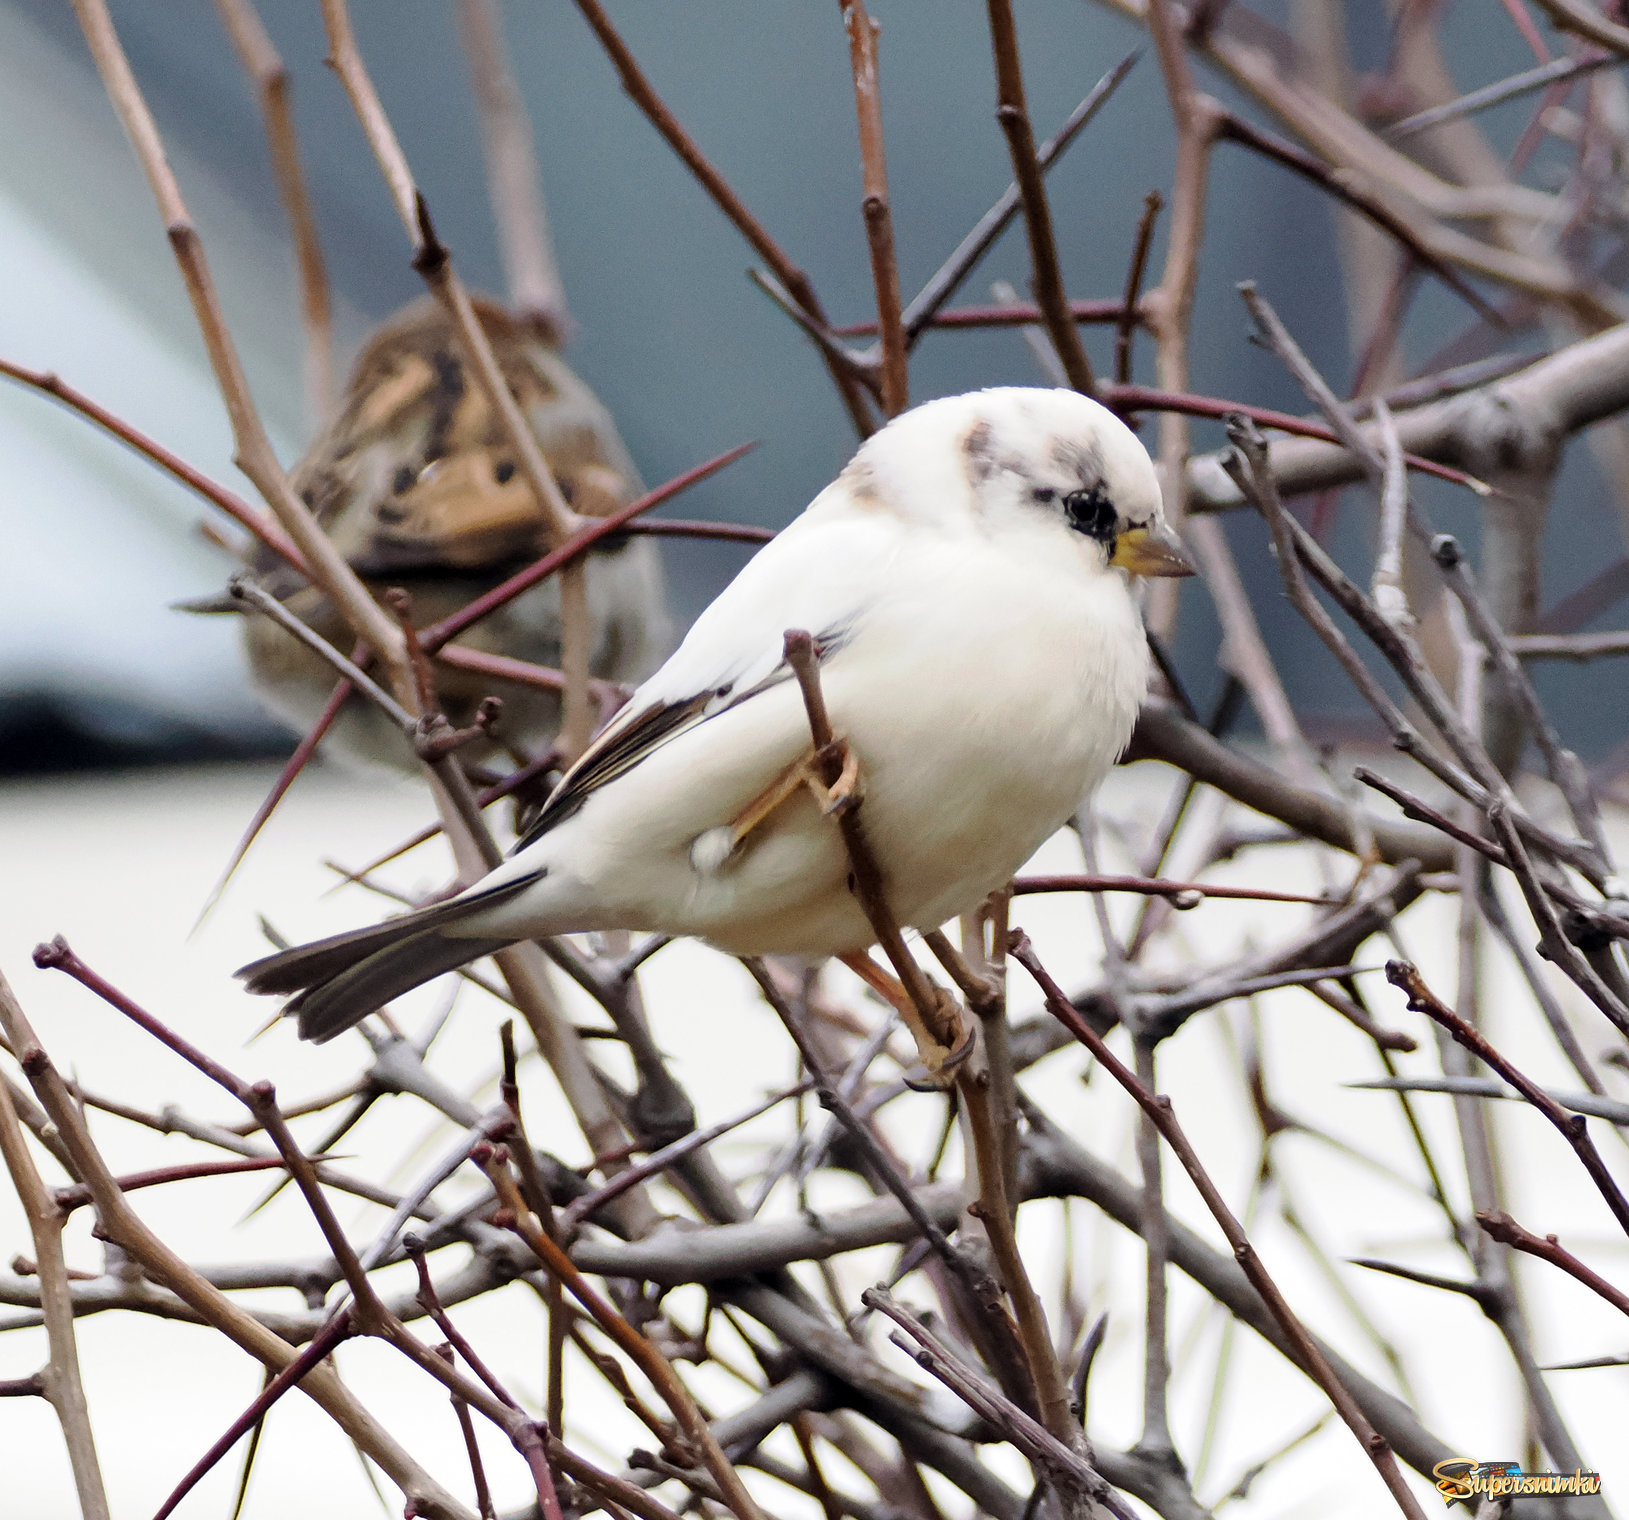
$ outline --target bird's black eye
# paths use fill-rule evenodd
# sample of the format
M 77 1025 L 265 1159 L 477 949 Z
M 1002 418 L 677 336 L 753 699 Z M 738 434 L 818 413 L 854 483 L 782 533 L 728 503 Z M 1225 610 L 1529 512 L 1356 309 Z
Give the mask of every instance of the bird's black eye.
M 1118 526 L 1118 515 L 1101 482 L 1088 490 L 1069 493 L 1062 500 L 1071 527 L 1095 540 L 1108 541 L 1115 537 Z
M 1039 503 L 1051 503 L 1056 497 L 1057 493 L 1055 489 L 1049 486 L 1037 486 L 1032 489 L 1032 498 Z

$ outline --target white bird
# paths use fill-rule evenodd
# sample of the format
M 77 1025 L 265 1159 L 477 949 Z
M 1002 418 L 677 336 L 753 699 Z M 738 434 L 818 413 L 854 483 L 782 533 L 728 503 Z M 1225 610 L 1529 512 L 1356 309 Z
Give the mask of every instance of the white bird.
M 1131 576 L 1193 573 L 1165 522 L 1153 464 L 1135 435 L 1104 407 L 1071 391 L 1005 387 L 934 401 L 901 415 L 864 443 L 834 483 L 742 570 L 566 774 L 508 860 L 450 901 L 258 960 L 239 971 L 252 992 L 290 994 L 302 1037 L 323 1042 L 419 983 L 518 940 L 615 928 L 698 936 L 733 954 L 855 955 L 875 938 L 850 888 L 845 844 L 806 783 L 813 745 L 804 702 L 783 654 L 787 629 L 812 632 L 830 721 L 856 761 L 864 793 L 860 816 L 896 920 L 925 931 L 977 906 L 1075 812 L 1128 742 L 1148 681 L 1150 659 Z

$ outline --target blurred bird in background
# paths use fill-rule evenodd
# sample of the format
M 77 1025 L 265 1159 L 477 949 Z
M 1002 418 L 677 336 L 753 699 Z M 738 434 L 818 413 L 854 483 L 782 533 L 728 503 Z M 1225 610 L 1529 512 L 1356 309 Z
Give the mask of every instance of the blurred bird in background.
M 423 625 L 451 614 L 549 550 L 546 518 L 517 468 L 499 420 L 465 368 L 450 322 L 437 303 L 426 297 L 404 308 L 365 344 L 352 370 L 336 415 L 291 474 L 291 483 L 376 598 L 395 586 L 410 592 L 415 623 Z M 641 494 L 642 484 L 607 410 L 561 358 L 543 323 L 515 317 L 492 300 L 476 298 L 475 307 L 503 374 L 573 511 L 603 517 Z M 646 538 L 611 535 L 588 556 L 585 573 L 593 630 L 591 673 L 602 680 L 637 683 L 669 652 L 672 638 L 659 553 Z M 501 697 L 504 709 L 490 736 L 463 752 L 473 765 L 506 753 L 519 764 L 548 749 L 561 719 L 558 694 L 484 675 L 443 668 L 437 682 L 444 709 L 455 727 L 471 725 L 484 696 Z M 333 669 L 267 618 L 249 615 L 243 637 L 257 690 L 272 709 L 301 732 L 311 729 L 334 686 Z M 461 634 L 466 646 L 551 668 L 561 665 L 561 624 L 559 583 L 551 577 Z M 262 545 L 248 560 L 257 581 L 330 642 L 348 649 L 351 635 L 330 601 Z M 356 760 L 406 767 L 417 763 L 399 731 L 370 704 L 348 703 L 326 740 L 328 750 Z M 196 610 L 239 609 L 229 598 L 195 605 Z

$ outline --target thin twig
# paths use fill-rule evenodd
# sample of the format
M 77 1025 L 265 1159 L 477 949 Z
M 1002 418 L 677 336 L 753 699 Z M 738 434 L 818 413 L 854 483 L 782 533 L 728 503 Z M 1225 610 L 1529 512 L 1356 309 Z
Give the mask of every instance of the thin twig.
M 1157 217 L 1164 203 L 1159 191 L 1148 191 L 1138 223 L 1122 301 L 1122 310 L 1117 326 L 1115 352 L 1115 379 L 1117 384 L 1130 384 L 1132 376 L 1132 344 L 1137 323 L 1136 316 L 1140 306 L 1142 285 Z
M 598 0 L 574 0 L 578 8 L 618 72 L 624 90 L 689 169 L 730 222 L 774 272 L 780 282 L 809 317 L 822 328 L 828 326 L 826 315 L 806 273 L 791 261 L 703 153 L 655 91 Z M 868 436 L 876 427 L 863 391 L 853 375 L 828 359 L 828 366 L 860 437 Z
M 941 310 L 1022 208 L 1022 193 L 1016 181 L 1007 188 L 919 292 L 906 309 L 903 318 L 908 343 L 912 346 L 930 325 L 955 325 L 952 314 Z M 1041 144 L 1036 153 L 1037 164 L 1043 172 L 1049 170 L 1113 95 L 1141 55 L 1134 50 L 1100 78 L 1054 136 Z M 1079 321 L 1079 306 L 1089 303 L 1071 303 Z M 855 329 L 835 329 L 840 334 L 854 333 Z M 1039 321 L 1039 307 L 1034 318 Z
M 998 1426 L 1034 1462 L 1052 1478 L 1077 1485 L 1121 1520 L 1131 1520 L 1130 1512 L 1084 1454 L 1061 1441 L 959 1361 L 931 1331 L 878 1287 L 864 1291 L 862 1301 L 901 1327 L 920 1348 L 911 1353 L 919 1363 L 965 1400 L 973 1410 Z
M 1147 1114 L 1173 1149 L 1232 1248 L 1236 1258 L 1282 1331 L 1296 1348 L 1297 1357 L 1322 1388 L 1372 1462 L 1403 1513 L 1411 1520 L 1424 1520 L 1424 1514 L 1401 1475 L 1389 1444 L 1373 1427 L 1267 1273 L 1239 1223 L 1225 1203 L 1174 1116 L 1170 1098 L 1151 1093 L 1117 1057 L 1078 1012 L 1041 965 L 1024 931 L 1015 929 L 1008 943 L 1009 953 L 1023 965 L 1041 988 L 1049 1010 L 1080 1041 Z
M 51 372 L 37 370 L 0 357 L 0 374 L 46 395 L 96 425 L 228 515 L 302 573 L 306 573 L 305 560 L 293 541 L 275 521 L 121 418 Z
M 559 1246 L 530 1223 L 529 1213 L 516 1187 L 505 1152 L 491 1150 L 484 1167 L 503 1201 L 512 1214 L 511 1228 L 525 1241 L 552 1276 L 556 1276 L 625 1354 L 629 1356 L 660 1393 L 739 1520 L 764 1520 L 760 1510 L 713 1436 L 694 1399 L 662 1353 L 592 1288 Z
M 202 245 L 168 163 L 157 129 L 125 56 L 103 0 L 74 0 L 75 8 L 102 81 L 148 179 L 190 299 L 233 430 L 236 463 L 253 482 L 304 559 L 315 582 L 332 601 L 357 637 L 367 641 L 395 674 L 401 658 L 399 635 L 288 483 L 253 402 L 236 349 L 226 326 Z
M 0 1154 L 29 1227 L 34 1249 L 34 1263 L 47 1338 L 48 1361 L 37 1377 L 38 1391 L 52 1406 L 62 1429 L 83 1520 L 109 1520 L 110 1513 L 79 1365 L 68 1271 L 62 1249 L 62 1230 L 71 1209 L 52 1197 L 35 1167 L 7 1084 L 0 1084 Z M 0 998 L 10 994 L 0 981 Z
M 1560 1245 L 1555 1234 L 1542 1237 L 1525 1229 L 1507 1214 L 1500 1212 L 1479 1212 L 1476 1217 L 1478 1224 L 1495 1240 L 1549 1262 L 1574 1277 L 1624 1314 L 1629 1315 L 1629 1295 L 1611 1284 Z
M 1497 1072 L 1548 1120 L 1571 1146 L 1622 1228 L 1629 1234 L 1629 1203 L 1608 1170 L 1588 1133 L 1586 1120 L 1582 1115 L 1568 1112 L 1503 1056 L 1475 1028 L 1435 996 L 1411 962 L 1393 959 L 1386 966 L 1386 978 L 1406 994 L 1410 1009 L 1426 1014 L 1465 1048 Z
M 1492 84 L 1466 93 L 1455 100 L 1417 112 L 1384 128 L 1383 135 L 1395 143 L 1450 121 L 1460 119 L 1548 85 L 1564 82 L 1606 66 L 1616 66 L 1622 61 L 1610 54 L 1597 53 L 1580 57 L 1560 57 Z
M 1022 204 L 1031 257 L 1034 297 L 1042 312 L 1050 337 L 1071 386 L 1085 395 L 1095 394 L 1095 384 L 1090 362 L 1068 307 L 1045 186 L 1027 108 L 1017 34 L 1010 0 L 987 0 L 998 96 L 997 119 L 1005 135 Z
M 908 407 L 907 348 L 902 322 L 900 289 L 888 187 L 878 72 L 877 41 L 880 28 L 869 17 L 863 0 L 839 0 L 849 44 L 863 171 L 863 212 L 877 306 L 881 353 L 879 373 L 883 410 L 891 418 Z
M 531 122 L 507 59 L 502 33 L 502 18 L 495 0 L 459 0 L 460 26 L 479 108 L 488 190 L 511 305 L 520 315 L 541 321 L 553 342 L 562 342 L 570 335 L 571 319 L 549 231 Z
M 314 422 L 326 419 L 333 400 L 332 314 L 328 279 L 314 214 L 303 176 L 292 107 L 290 74 L 250 0 L 216 0 L 216 5 L 244 69 L 259 93 L 272 164 L 295 248 L 305 342 L 305 383 L 307 412 Z
M 267 1366 L 281 1371 L 298 1357 L 293 1347 L 220 1292 L 153 1234 L 131 1209 L 84 1126 L 76 1104 L 4 980 L 0 976 L 0 1023 L 14 1050 L 20 1051 L 23 1070 L 73 1158 L 75 1171 L 93 1193 L 102 1229 L 160 1283 L 171 1289 L 198 1314 Z M 430 1520 L 473 1520 L 469 1511 L 445 1490 L 370 1416 L 327 1365 L 317 1363 L 299 1384 Z

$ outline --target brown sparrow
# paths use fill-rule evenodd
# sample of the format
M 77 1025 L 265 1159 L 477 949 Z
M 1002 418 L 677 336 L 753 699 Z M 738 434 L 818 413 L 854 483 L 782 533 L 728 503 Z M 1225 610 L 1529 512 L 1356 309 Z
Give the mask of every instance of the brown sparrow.
M 375 596 L 399 585 L 409 592 L 418 626 L 448 616 L 549 549 L 545 519 L 512 458 L 500 421 L 467 374 L 450 323 L 438 304 L 426 297 L 403 309 L 367 341 L 353 368 L 337 415 L 291 473 L 291 484 Z M 606 409 L 564 362 L 545 334 L 486 298 L 473 303 L 500 366 L 572 510 L 586 516 L 605 516 L 642 493 L 639 477 Z M 643 537 L 611 535 L 591 552 L 584 568 L 594 632 L 590 671 L 601 679 L 636 682 L 649 674 L 672 647 L 659 554 Z M 502 748 L 517 758 L 546 751 L 560 720 L 556 694 L 438 666 L 438 688 L 444 711 L 456 727 L 472 724 L 482 697 L 501 697 L 504 706 L 489 743 L 478 741 L 462 753 L 474 763 Z M 266 617 L 249 615 L 243 636 L 256 687 L 269 707 L 303 732 L 313 725 L 335 683 L 332 670 Z M 558 669 L 561 654 L 560 589 L 552 577 L 459 635 L 463 645 Z M 263 545 L 249 559 L 260 583 L 338 648 L 349 651 L 352 636 L 330 602 Z M 328 752 L 401 767 L 414 763 L 410 745 L 371 704 L 353 699 L 329 733 Z

